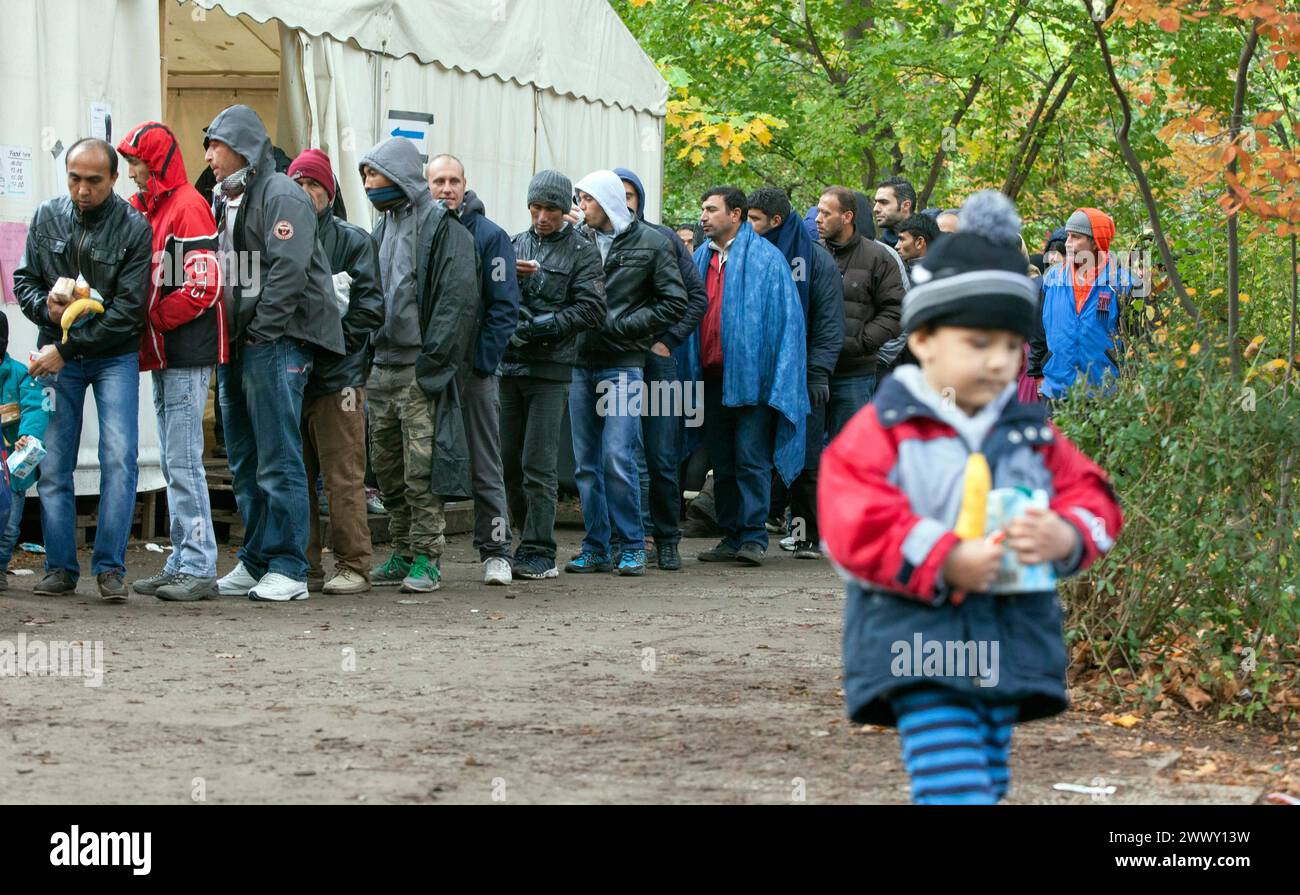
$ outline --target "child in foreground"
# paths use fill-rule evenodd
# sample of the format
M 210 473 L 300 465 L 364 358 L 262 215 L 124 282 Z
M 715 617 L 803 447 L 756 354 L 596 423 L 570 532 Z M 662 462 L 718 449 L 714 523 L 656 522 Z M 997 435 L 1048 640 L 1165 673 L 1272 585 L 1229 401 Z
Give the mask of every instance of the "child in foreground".
M 897 726 L 915 803 L 992 804 L 1002 799 L 1009 786 L 1008 759 L 1012 725 L 1060 713 L 1068 707 L 1062 616 L 1054 579 L 1077 573 L 1111 548 L 1123 522 L 1109 479 L 1048 421 L 1044 405 L 1017 402 L 1016 379 L 1038 302 L 1018 247 L 1020 222 L 1009 200 L 997 193 L 979 193 L 962 208 L 960 232 L 939 241 L 917 269 L 916 284 L 905 298 L 902 324 L 920 366 L 903 366 L 881 384 L 872 404 L 860 411 L 822 456 L 818 506 L 825 550 L 849 583 L 843 631 L 844 688 L 852 721 Z

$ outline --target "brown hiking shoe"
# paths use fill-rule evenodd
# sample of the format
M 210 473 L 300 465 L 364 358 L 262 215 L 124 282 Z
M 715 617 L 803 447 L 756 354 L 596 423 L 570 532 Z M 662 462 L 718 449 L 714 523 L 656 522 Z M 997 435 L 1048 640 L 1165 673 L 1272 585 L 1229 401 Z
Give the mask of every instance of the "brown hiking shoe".
M 97 574 L 97 582 L 100 595 L 103 601 L 109 603 L 124 603 L 127 598 L 127 591 L 124 581 L 124 571 L 108 571 Z

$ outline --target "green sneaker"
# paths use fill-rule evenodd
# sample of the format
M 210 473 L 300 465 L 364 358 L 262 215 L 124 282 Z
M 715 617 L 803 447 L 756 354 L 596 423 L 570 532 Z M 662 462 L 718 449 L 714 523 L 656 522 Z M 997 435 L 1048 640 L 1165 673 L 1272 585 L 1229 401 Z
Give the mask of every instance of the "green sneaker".
M 394 551 L 385 563 L 374 568 L 370 573 L 369 577 L 372 584 L 377 586 L 396 585 L 401 584 L 412 569 L 412 560 Z
M 421 554 L 416 556 L 414 563 L 410 567 L 409 572 L 401 583 L 401 592 L 410 593 L 426 593 L 438 590 L 440 586 L 440 571 L 437 559 L 431 560 L 428 556 Z

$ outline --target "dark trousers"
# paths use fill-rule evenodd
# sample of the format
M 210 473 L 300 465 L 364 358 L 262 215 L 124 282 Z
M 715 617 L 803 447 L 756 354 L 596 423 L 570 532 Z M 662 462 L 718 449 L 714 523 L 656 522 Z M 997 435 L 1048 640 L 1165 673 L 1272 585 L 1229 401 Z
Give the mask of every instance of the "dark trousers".
M 722 404 L 722 380 L 706 379 L 704 387 L 705 401 L 705 437 L 712 463 L 718 524 L 723 533 L 723 542 L 736 549 L 746 543 L 754 543 L 766 550 L 769 536 L 764 525 L 769 508 L 776 419 L 775 412 L 766 405 L 727 407 Z
M 676 544 L 681 538 L 680 525 L 681 493 L 679 485 L 678 457 L 683 425 L 683 407 L 657 407 L 658 413 L 649 413 L 650 408 L 642 407 L 648 413 L 642 417 L 645 471 L 642 488 L 643 517 L 647 532 L 654 536 L 656 544 Z M 676 359 L 647 352 L 643 376 L 648 388 L 654 389 L 657 383 L 673 382 L 677 378 Z
M 554 534 L 557 494 L 557 456 L 564 411 L 568 398 L 569 383 L 527 376 L 502 376 L 500 380 L 500 409 L 501 453 L 507 501 L 512 522 L 520 531 L 520 544 L 515 556 L 535 555 L 554 560 L 556 553 Z M 510 536 L 507 532 L 505 546 L 508 552 Z

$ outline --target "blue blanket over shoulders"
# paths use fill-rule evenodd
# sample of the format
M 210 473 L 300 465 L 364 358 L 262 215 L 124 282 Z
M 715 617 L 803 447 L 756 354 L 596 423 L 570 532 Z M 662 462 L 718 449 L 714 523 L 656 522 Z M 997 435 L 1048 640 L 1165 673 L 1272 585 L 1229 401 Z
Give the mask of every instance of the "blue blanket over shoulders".
M 775 441 L 774 466 L 788 486 L 803 468 L 806 418 L 810 410 L 806 382 L 806 344 L 805 315 L 785 254 L 757 234 L 747 222 L 741 226 L 730 249 L 725 269 L 721 332 L 723 355 L 723 405 L 731 407 L 766 404 L 779 416 Z M 676 354 L 689 383 L 702 379 L 698 328 Z M 706 243 L 693 254 L 702 278 L 706 280 L 713 249 Z M 687 450 L 699 442 L 699 428 L 687 428 Z

